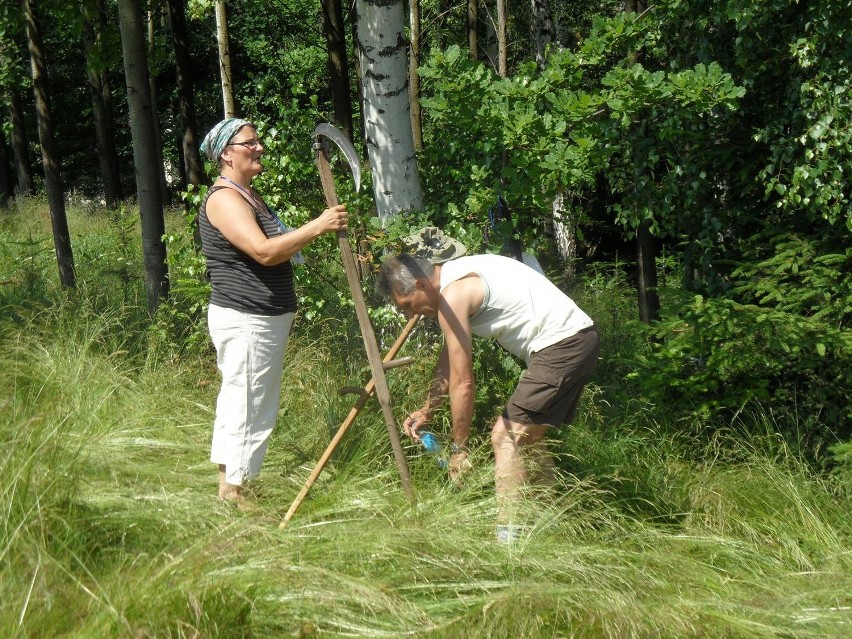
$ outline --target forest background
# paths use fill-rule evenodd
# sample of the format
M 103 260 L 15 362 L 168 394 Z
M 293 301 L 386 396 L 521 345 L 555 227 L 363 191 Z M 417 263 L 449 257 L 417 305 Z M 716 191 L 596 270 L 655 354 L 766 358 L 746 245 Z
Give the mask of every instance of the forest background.
M 3 527 L 0 542 L 3 636 L 804 636 L 845 636 L 850 626 L 850 379 L 852 100 L 852 8 L 840 0 L 601 2 L 459 3 L 228 1 L 226 6 L 232 103 L 228 103 L 214 2 L 3 2 L 0 6 L 0 89 L 5 107 L 0 149 L 0 276 L 2 357 Z M 486 343 L 477 345 L 478 469 L 463 488 L 450 487 L 433 462 L 408 445 L 417 503 L 400 494 L 380 417 L 366 411 L 289 528 L 276 525 L 348 409 L 337 388 L 369 376 L 352 304 L 333 241 L 318 241 L 297 273 L 300 305 L 276 435 L 251 516 L 215 503 L 214 478 L 205 457 L 217 377 L 204 319 L 208 292 L 193 235 L 194 214 L 215 167 L 201 165 L 196 143 L 228 110 L 257 122 L 267 152 L 257 187 L 290 225 L 301 224 L 324 207 L 311 146 L 314 126 L 330 120 L 347 133 L 364 156 L 366 185 L 357 195 L 337 164 L 341 197 L 353 212 L 352 236 L 377 333 L 385 351 L 404 322 L 371 293 L 371 277 L 385 249 L 416 228 L 435 223 L 476 251 L 525 250 L 538 256 L 549 276 L 590 312 L 603 332 L 603 358 L 574 428 L 556 436 L 565 493 L 529 502 L 529 536 L 510 549 L 495 546 L 486 426 L 520 372 L 520 364 Z M 397 11 L 386 27 L 404 63 L 402 105 L 378 124 L 408 131 L 418 183 L 404 192 L 420 206 L 386 209 L 377 195 L 393 183 L 374 154 L 401 150 L 371 148 L 364 31 L 356 26 L 380 6 Z M 389 376 L 398 414 L 416 405 L 427 385 L 431 356 Z M 405 348 L 418 355 L 436 353 L 437 333 L 424 323 Z

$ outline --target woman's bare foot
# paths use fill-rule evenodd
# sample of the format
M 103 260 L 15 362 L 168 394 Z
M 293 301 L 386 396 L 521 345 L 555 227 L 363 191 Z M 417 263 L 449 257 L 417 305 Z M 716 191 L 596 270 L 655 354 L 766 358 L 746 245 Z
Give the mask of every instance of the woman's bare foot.
M 218 495 L 220 499 L 237 504 L 241 503 L 245 498 L 243 494 L 242 486 L 227 483 L 225 479 L 225 469 L 224 465 L 219 465 L 219 488 Z
M 238 503 L 246 499 L 242 493 L 241 487 L 229 485 L 225 488 L 220 488 L 218 495 L 220 499 L 230 502 Z

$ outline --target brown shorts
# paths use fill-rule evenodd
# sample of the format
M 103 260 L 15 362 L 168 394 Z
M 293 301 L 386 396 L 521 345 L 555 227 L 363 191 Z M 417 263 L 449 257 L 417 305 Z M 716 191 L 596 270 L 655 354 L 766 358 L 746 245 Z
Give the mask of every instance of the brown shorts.
M 528 369 L 522 374 L 515 390 L 504 410 L 503 416 L 516 423 L 558 426 L 572 421 L 584 386 L 597 364 L 600 350 L 599 335 L 594 327 L 589 327 L 570 337 L 531 355 Z

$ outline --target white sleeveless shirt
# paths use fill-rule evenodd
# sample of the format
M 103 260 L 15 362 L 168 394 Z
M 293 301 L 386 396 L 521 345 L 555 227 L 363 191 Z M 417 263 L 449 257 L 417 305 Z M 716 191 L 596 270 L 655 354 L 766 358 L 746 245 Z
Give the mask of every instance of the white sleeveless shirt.
M 565 339 L 594 324 L 592 320 L 566 295 L 543 275 L 517 260 L 499 255 L 483 254 L 458 258 L 441 264 L 440 283 L 441 290 L 453 282 L 470 274 L 478 275 L 484 285 L 484 299 L 482 305 L 470 318 L 471 331 L 480 337 L 494 338 L 503 348 L 528 363 L 532 354 Z

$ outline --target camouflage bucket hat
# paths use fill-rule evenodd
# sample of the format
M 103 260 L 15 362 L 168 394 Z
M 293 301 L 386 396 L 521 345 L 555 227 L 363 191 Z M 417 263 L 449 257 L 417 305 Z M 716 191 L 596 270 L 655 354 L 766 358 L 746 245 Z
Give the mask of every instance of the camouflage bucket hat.
M 460 242 L 445 234 L 437 227 L 429 226 L 403 238 L 403 242 L 409 252 L 425 258 L 436 265 L 465 255 L 467 251 L 466 247 Z

